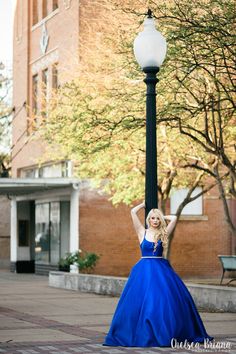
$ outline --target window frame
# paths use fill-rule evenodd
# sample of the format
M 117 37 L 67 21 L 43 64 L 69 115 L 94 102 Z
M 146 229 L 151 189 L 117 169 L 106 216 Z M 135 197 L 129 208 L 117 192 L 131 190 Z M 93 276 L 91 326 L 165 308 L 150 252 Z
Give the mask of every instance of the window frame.
M 191 202 L 186 205 L 183 209 L 181 213 L 181 217 L 187 218 L 190 217 L 196 218 L 197 217 L 203 217 L 203 195 L 200 195 L 198 198 Z M 178 207 L 182 201 L 183 201 L 189 190 L 189 188 L 179 188 L 177 189 L 173 189 L 170 196 L 170 213 L 172 214 L 176 214 Z M 202 188 L 200 187 L 196 187 L 192 194 L 192 196 L 199 194 L 202 190 Z M 177 201 L 173 201 L 173 197 L 177 197 Z M 195 208 L 195 212 L 194 210 L 193 208 Z
M 59 1 L 57 0 L 41 0 L 39 3 L 39 0 L 32 0 L 31 5 L 31 10 L 32 18 L 31 16 L 32 29 L 33 29 L 41 25 L 42 22 L 51 18 L 52 17 L 58 12 L 59 8 Z

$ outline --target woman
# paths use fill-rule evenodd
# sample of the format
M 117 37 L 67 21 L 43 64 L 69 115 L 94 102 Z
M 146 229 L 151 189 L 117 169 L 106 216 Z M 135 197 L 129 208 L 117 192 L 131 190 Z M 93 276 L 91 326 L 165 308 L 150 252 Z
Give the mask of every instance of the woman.
M 112 346 L 143 347 L 173 346 L 176 342 L 201 343 L 205 341 L 214 339 L 207 334 L 193 300 L 188 290 L 180 278 L 175 272 L 167 259 L 162 256 L 166 254 L 168 242 L 168 237 L 175 227 L 176 221 L 176 216 L 165 216 L 157 209 L 153 209 L 149 212 L 146 222 L 149 228 L 146 230 L 138 218 L 137 213 L 140 209 L 145 207 L 144 202 L 131 210 L 133 224 L 139 240 L 142 256 L 132 269 L 115 311 L 109 331 L 105 339 L 104 345 Z M 167 227 L 165 220 L 170 221 Z

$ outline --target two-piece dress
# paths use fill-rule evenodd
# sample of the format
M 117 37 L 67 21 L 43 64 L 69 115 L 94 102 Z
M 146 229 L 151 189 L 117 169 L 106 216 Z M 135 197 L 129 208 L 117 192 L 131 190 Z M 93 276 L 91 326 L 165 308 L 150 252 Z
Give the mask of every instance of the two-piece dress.
M 162 241 L 158 240 L 156 251 L 153 253 L 154 247 L 154 243 L 147 240 L 145 231 L 144 239 L 140 245 L 142 257 L 132 268 L 128 279 L 120 298 L 112 320 L 110 328 L 103 345 L 114 346 L 141 347 L 160 347 L 165 346 L 170 347 L 173 339 L 179 342 L 195 342 L 203 343 L 205 338 L 212 341 L 213 337 L 208 336 L 191 295 L 186 286 L 172 267 L 167 259 L 162 257 L 163 250 Z

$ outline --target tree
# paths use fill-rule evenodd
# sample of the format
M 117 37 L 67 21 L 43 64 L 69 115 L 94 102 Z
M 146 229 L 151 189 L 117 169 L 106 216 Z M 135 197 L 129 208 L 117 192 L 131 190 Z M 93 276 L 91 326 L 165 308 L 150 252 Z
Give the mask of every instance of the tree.
M 168 56 L 159 76 L 158 93 L 157 97 L 159 194 L 163 211 L 172 187 L 203 186 L 203 192 L 217 183 L 223 185 L 224 192 L 233 194 L 227 186 L 230 181 L 232 190 L 233 163 L 232 159 L 233 139 L 236 132 L 232 129 L 233 109 L 233 98 L 232 75 L 232 52 L 223 52 L 218 43 L 223 44 L 226 35 L 224 28 L 227 19 L 229 23 L 226 31 L 232 36 L 234 32 L 232 11 L 232 1 L 216 1 L 212 3 L 200 0 L 193 5 L 185 0 L 167 3 L 151 2 L 154 12 L 159 15 L 159 20 L 168 42 Z M 50 113 L 44 129 L 44 134 L 52 149 L 56 144 L 59 155 L 76 160 L 79 177 L 90 177 L 102 184 L 104 188 L 111 196 L 114 204 L 122 202 L 129 204 L 135 200 L 143 198 L 144 190 L 144 157 L 145 125 L 144 108 L 145 104 L 143 76 L 133 59 L 132 44 L 136 32 L 137 14 L 144 14 L 146 10 L 139 1 L 125 2 L 117 8 L 115 17 L 109 4 L 103 0 L 98 22 L 95 21 L 97 36 L 89 37 L 81 35 L 81 46 L 83 54 L 77 78 L 65 84 L 58 93 L 58 104 Z M 204 130 L 220 144 L 220 154 L 210 150 L 213 139 L 206 141 L 202 134 Z M 220 14 L 222 19 L 222 6 L 228 7 L 224 13 L 225 19 L 214 23 L 213 19 Z M 216 122 L 215 112 L 216 108 L 222 124 L 217 126 L 217 138 L 214 129 Z M 214 73 L 219 66 L 219 76 L 206 75 L 207 70 Z M 220 79 L 223 84 L 216 94 L 212 85 L 219 85 Z M 211 46 L 208 52 L 209 42 L 205 45 L 203 40 L 208 33 Z M 212 51 L 217 58 L 217 65 L 212 67 Z M 191 193 L 181 207 L 192 200 Z M 222 140 L 224 144 L 224 159 L 222 153 Z M 199 58 L 195 66 L 192 59 Z M 203 123 L 206 116 L 208 120 L 208 125 Z M 214 123 L 213 128 L 209 125 L 210 120 Z M 227 60 L 229 69 L 224 69 Z M 210 185 L 208 176 L 213 179 Z M 220 38 L 217 45 L 216 36 Z M 216 166 L 218 174 L 216 179 Z M 212 94 L 214 98 L 212 105 Z
M 11 117 L 12 109 L 9 104 L 9 98 L 11 90 L 11 79 L 6 75 L 5 71 L 5 67 L 3 63 L 0 63 L 0 177 L 8 177 L 9 165 L 9 153 L 10 137 Z
M 235 235 L 236 230 L 231 218 L 226 198 L 230 194 L 234 199 L 236 195 L 235 185 L 236 179 L 235 136 L 236 138 L 235 115 L 235 66 L 236 62 L 233 48 L 235 41 L 235 5 L 234 1 L 217 0 L 212 3 L 199 0 L 192 6 L 185 1 L 175 1 L 173 6 L 169 9 L 161 8 L 161 16 L 166 26 L 170 26 L 172 35 L 170 42 L 179 44 L 171 47 L 166 67 L 172 69 L 174 84 L 169 91 L 171 97 L 163 111 L 158 113 L 165 119 L 170 120 L 173 127 L 177 127 L 182 135 L 187 137 L 204 152 L 209 156 L 212 161 L 210 168 L 205 165 L 206 160 L 195 156 L 192 163 L 186 165 L 207 173 L 216 180 L 225 211 L 226 220 L 231 230 Z M 220 175 L 223 171 L 227 178 L 222 183 Z M 169 61 L 175 65 L 169 66 Z M 168 70 L 167 75 L 171 75 Z

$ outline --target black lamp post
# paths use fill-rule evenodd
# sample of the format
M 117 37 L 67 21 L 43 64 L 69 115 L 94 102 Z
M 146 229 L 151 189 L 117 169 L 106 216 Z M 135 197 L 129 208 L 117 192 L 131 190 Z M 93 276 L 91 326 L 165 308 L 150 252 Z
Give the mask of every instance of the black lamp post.
M 148 15 L 144 22 L 144 30 L 135 38 L 134 45 L 134 53 L 137 61 L 146 75 L 144 81 L 147 85 L 146 100 L 146 168 L 145 191 L 145 202 L 146 206 L 145 211 L 146 217 L 151 208 L 158 208 L 158 191 L 157 168 L 157 149 L 156 126 L 156 84 L 158 80 L 156 76 L 163 61 L 164 61 L 166 53 L 166 42 L 164 37 L 156 29 L 154 20 L 152 16 L 152 11 L 148 10 Z

